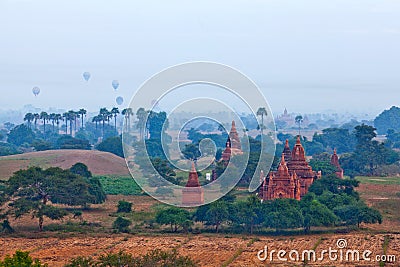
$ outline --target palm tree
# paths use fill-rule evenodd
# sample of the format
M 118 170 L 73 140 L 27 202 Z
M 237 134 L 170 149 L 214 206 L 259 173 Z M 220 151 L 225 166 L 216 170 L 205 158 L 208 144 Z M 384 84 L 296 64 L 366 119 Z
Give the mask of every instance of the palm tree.
M 41 119 L 40 118 L 40 115 L 38 113 L 34 113 L 33 116 L 34 116 L 34 120 L 35 130 L 37 129 L 37 120 Z
M 94 116 L 92 119 L 92 122 L 95 123 L 96 129 L 97 131 L 98 127 L 98 123 L 102 120 L 101 119 L 100 115 L 96 115 L 98 116 Z
M 130 129 L 130 119 L 133 114 L 134 114 L 132 108 L 126 108 L 122 110 L 121 114 L 124 115 L 125 121 L 125 131 L 129 131 Z
M 295 123 L 297 123 L 299 127 L 299 135 L 300 137 L 301 124 L 303 121 L 303 117 L 300 115 L 299 115 L 295 117 Z
M 111 112 L 110 112 L 114 117 L 115 130 L 118 134 L 117 129 L 117 116 L 120 112 L 118 108 L 117 107 L 113 107 L 115 108 L 112 108 Z
M 105 125 L 105 121 L 109 121 L 109 110 L 108 112 L 107 108 L 101 108 L 99 114 L 100 117 L 102 122 L 102 137 L 104 137 L 104 131 Z
M 259 116 L 261 116 L 261 125 L 259 126 L 261 130 L 261 138 L 263 135 L 263 130 L 265 126 L 264 125 L 263 119 L 265 115 L 266 116 L 267 116 L 267 112 L 265 107 L 260 107 L 257 111 L 256 115 Z
M 63 119 L 63 116 L 60 114 L 55 114 L 54 119 L 55 122 L 57 126 L 57 134 L 59 134 L 59 127 L 60 121 L 64 120 Z
M 80 116 L 81 120 L 81 129 L 85 128 L 84 127 L 84 117 L 87 113 L 87 112 L 86 110 L 82 108 L 83 109 L 81 109 L 77 112 Z
M 137 119 L 138 117 L 138 121 L 137 125 L 139 129 L 140 133 L 140 139 L 143 140 L 143 132 L 145 128 L 146 120 L 147 120 L 148 112 L 143 108 L 139 108 L 136 113 Z
M 52 131 L 54 134 L 55 128 L 55 118 L 56 114 L 55 113 L 51 113 L 49 116 L 49 119 L 52 123 Z
M 34 119 L 34 115 L 31 113 L 27 113 L 26 115 L 25 113 L 24 121 L 27 121 L 28 125 L 28 128 L 31 128 L 31 123 Z
M 42 119 L 43 123 L 44 131 L 43 131 L 45 136 L 46 132 L 46 123 L 49 119 L 49 117 L 48 113 L 43 111 L 43 112 L 40 113 L 40 117 L 38 118 Z
M 72 128 L 73 122 L 74 121 L 76 121 L 76 116 L 77 116 L 75 112 L 76 111 L 71 110 L 69 111 L 68 112 L 68 117 L 70 124 L 70 134 L 72 137 L 73 126 Z
M 64 122 L 65 120 L 65 134 L 68 134 L 68 126 L 69 114 L 70 113 L 66 112 L 62 115 Z

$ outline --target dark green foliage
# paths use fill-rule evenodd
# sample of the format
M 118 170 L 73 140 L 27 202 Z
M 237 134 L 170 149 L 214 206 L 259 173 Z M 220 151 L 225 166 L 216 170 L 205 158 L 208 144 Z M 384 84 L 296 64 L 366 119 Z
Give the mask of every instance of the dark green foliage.
M 19 154 L 20 152 L 16 146 L 14 145 L 13 144 L 0 142 L 0 156 L 6 156 L 10 155 Z
M 246 199 L 236 202 L 233 208 L 234 212 L 230 214 L 230 220 L 237 224 L 242 224 L 245 226 L 245 230 L 251 234 L 253 233 L 254 227 L 261 224 L 264 220 L 263 204 L 260 201 L 257 196 L 252 195 Z
M 277 200 L 266 202 L 264 210 L 265 216 L 265 220 L 264 224 L 268 227 L 274 228 L 278 231 L 281 229 L 298 228 L 303 226 L 304 219 L 302 214 L 299 208 L 299 205 L 297 201 L 292 199 L 275 199 Z
M 6 233 L 10 233 L 14 232 L 14 230 L 11 226 L 8 220 L 4 220 L 1 225 L 2 230 L 1 231 Z
M 311 193 L 306 196 L 304 196 L 300 202 L 300 209 L 302 213 L 304 219 L 303 226 L 305 232 L 308 232 L 312 226 L 331 226 L 335 224 L 338 220 L 334 213 L 325 205 L 319 202 L 316 198 L 314 194 Z
M 168 155 L 168 146 L 164 146 L 165 150 L 164 152 L 162 144 L 159 139 L 146 139 L 145 141 L 146 149 L 148 156 L 152 159 L 157 158 L 166 159 L 166 155 Z
M 29 257 L 29 252 L 25 252 L 17 250 L 13 256 L 6 255 L 6 256 L 3 261 L 0 261 L 0 267 L 46 267 L 47 265 L 48 264 L 43 264 L 38 260 L 33 260 L 30 255 Z
M 357 192 L 353 189 L 359 185 L 359 181 L 352 179 L 340 179 L 334 175 L 328 175 L 330 176 L 325 176 L 320 179 L 316 180 L 310 187 L 308 192 L 313 193 L 314 193 L 318 196 L 323 194 L 325 190 L 326 191 L 329 191 L 335 194 L 345 194 L 353 197 L 357 199 L 359 198 Z
M 332 165 L 329 160 L 317 160 L 313 158 L 313 159 L 310 160 L 309 164 L 312 168 L 313 170 L 317 170 L 322 172 L 322 175 L 327 175 L 334 174 L 337 170 L 336 166 Z
M 199 145 L 197 144 L 186 144 L 184 149 L 181 151 L 185 158 L 191 160 L 197 160 L 201 155 L 201 153 L 199 149 Z
M 189 220 L 190 222 L 191 218 L 190 213 L 186 210 L 181 208 L 173 207 L 169 207 L 171 208 L 164 209 L 157 212 L 156 217 L 156 222 L 160 224 L 166 225 L 170 225 L 172 231 L 176 233 L 179 227 L 183 227 L 183 229 Z
M 135 257 L 122 251 L 115 253 L 110 253 L 100 256 L 98 260 L 93 260 L 91 257 L 87 258 L 79 257 L 70 261 L 70 263 L 64 266 L 66 267 L 119 267 L 123 266 L 128 267 L 152 267 L 156 266 L 169 267 L 194 267 L 198 265 L 190 258 L 186 256 L 180 256 L 177 251 L 178 250 L 173 249 L 172 251 L 164 251 L 157 249 L 149 251 L 147 254 L 141 256 Z
M 219 200 L 210 204 L 207 211 L 205 215 L 205 220 L 208 224 L 216 226 L 215 227 L 216 232 L 218 232 L 221 224 L 228 220 L 229 216 L 229 210 L 228 205 L 225 201 L 221 200 Z
M 106 193 L 98 177 L 91 177 L 86 179 L 89 184 L 88 191 L 90 195 L 94 197 L 94 198 L 91 203 L 94 204 L 99 204 L 105 202 L 106 198 Z
M 69 169 L 71 173 L 82 176 L 83 177 L 87 178 L 92 177 L 92 173 L 89 171 L 88 167 L 84 164 L 79 162 L 75 164 Z
M 160 158 L 154 158 L 150 160 L 153 166 L 158 173 L 160 175 L 168 181 L 175 184 L 179 183 L 176 179 L 176 174 L 174 170 L 168 161 Z
M 5 193 L 10 201 L 9 208 L 9 212 L 17 218 L 25 214 L 30 213 L 39 220 L 39 229 L 42 230 L 44 216 L 53 220 L 61 218 L 66 215 L 65 210 L 48 204 L 49 199 L 52 203 L 56 203 L 74 206 L 77 205 L 86 206 L 91 203 L 96 203 L 96 196 L 89 194 L 90 183 L 85 178 L 76 175 L 67 170 L 63 170 L 59 168 L 51 168 L 44 170 L 37 167 L 28 168 L 30 169 L 17 171 L 6 183 Z
M 49 142 L 41 139 L 36 139 L 36 140 L 32 142 L 32 146 L 34 147 L 36 151 L 44 151 L 53 149 L 53 147 L 52 143 Z
M 395 106 L 393 106 L 388 110 L 384 111 L 376 117 L 374 121 L 374 125 L 377 129 L 378 134 L 386 134 L 389 129 L 392 129 L 396 131 L 396 132 L 400 132 L 400 108 Z
M 152 111 L 151 110 L 148 116 L 147 123 L 146 127 L 150 136 L 149 138 L 152 139 L 161 140 L 161 135 L 163 132 L 163 128 L 164 126 L 164 130 L 168 129 L 168 121 L 166 112 L 159 112 L 159 113 Z
M 129 226 L 133 223 L 129 220 L 119 216 L 113 223 L 113 229 L 116 229 L 117 231 L 126 233 L 129 232 Z
M 124 157 L 123 149 L 122 145 L 122 141 L 120 136 L 113 136 L 115 137 L 110 137 L 105 140 L 96 146 L 96 149 L 101 150 L 99 151 L 109 152 L 114 154 L 120 157 Z
M 19 146 L 25 143 L 31 144 L 34 140 L 35 136 L 34 132 L 24 124 L 21 124 L 12 129 L 8 135 L 7 141 L 12 144 Z
M 361 223 L 377 223 L 382 224 L 382 215 L 376 210 L 365 205 L 364 203 L 358 202 L 358 203 L 336 207 L 334 210 L 335 214 L 347 225 L 356 225 L 359 227 Z
M 125 212 L 123 213 L 128 213 L 132 211 L 132 203 L 122 200 L 121 199 L 118 203 L 117 207 L 117 211 L 118 213 Z
M 79 256 L 79 257 L 73 259 L 67 264 L 63 266 L 65 267 L 89 267 L 96 266 L 96 262 L 90 257 L 83 257 Z
M 357 144 L 354 153 L 346 157 L 341 157 L 340 162 L 346 173 L 362 175 L 381 175 L 375 172 L 379 166 L 393 164 L 399 160 L 399 154 L 396 152 L 388 148 L 384 144 L 372 139 L 377 136 L 376 135 L 374 127 L 363 124 L 355 127 L 355 135 L 357 140 Z
M 71 136 L 66 135 L 62 135 L 64 136 L 59 137 L 56 143 L 56 148 L 61 149 L 79 149 L 90 150 L 91 148 L 91 146 L 88 140 L 84 139 L 78 139 Z
M 322 130 L 322 134 L 315 133 L 313 137 L 313 141 L 316 142 L 321 143 L 325 149 L 332 150 L 336 148 L 339 153 L 353 152 L 356 142 L 355 137 L 348 129 L 338 128 L 328 128 Z

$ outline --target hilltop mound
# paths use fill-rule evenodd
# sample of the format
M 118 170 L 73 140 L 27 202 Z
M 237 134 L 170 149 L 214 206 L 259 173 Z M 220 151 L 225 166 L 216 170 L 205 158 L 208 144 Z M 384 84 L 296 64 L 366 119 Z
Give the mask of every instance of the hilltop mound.
M 92 150 L 50 150 L 48 151 L 35 152 L 16 155 L 0 157 L 0 179 L 7 179 L 16 171 L 33 166 L 38 166 L 43 168 L 54 167 L 60 167 L 65 169 L 69 168 L 76 163 L 79 162 L 86 164 L 91 172 L 96 175 L 130 175 L 124 159 L 110 153 Z

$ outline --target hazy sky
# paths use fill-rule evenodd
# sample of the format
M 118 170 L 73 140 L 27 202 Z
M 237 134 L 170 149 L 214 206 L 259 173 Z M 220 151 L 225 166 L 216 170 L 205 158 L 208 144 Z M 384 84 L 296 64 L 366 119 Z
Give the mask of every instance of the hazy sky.
M 86 107 L 90 110 L 96 110 L 102 106 L 112 107 L 118 94 L 127 101 L 141 84 L 152 75 L 169 66 L 189 61 L 213 61 L 229 65 L 240 70 L 254 80 L 261 88 L 275 112 L 287 107 L 289 111 L 304 112 L 316 112 L 331 109 L 341 111 L 375 113 L 393 105 L 400 105 L 400 0 L 329 0 L 293 0 L 187 1 L 144 0 L 140 1 L 58 0 L 0 0 L 0 109 L 16 109 L 28 104 L 43 107 L 75 108 Z M 110 85 L 113 79 L 119 80 L 121 86 L 117 94 Z M 85 83 L 82 77 L 84 71 L 91 71 L 92 77 L 89 83 Z M 42 92 L 36 99 L 31 92 L 33 86 L 39 86 Z

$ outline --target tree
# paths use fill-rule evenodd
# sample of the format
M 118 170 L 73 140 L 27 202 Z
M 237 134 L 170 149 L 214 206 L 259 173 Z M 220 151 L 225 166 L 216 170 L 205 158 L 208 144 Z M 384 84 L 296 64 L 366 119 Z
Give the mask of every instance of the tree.
M 206 213 L 206 221 L 210 224 L 215 226 L 215 229 L 218 234 L 219 227 L 221 224 L 229 218 L 229 216 L 228 205 L 223 201 L 219 200 L 210 204 L 210 205 Z
M 83 109 L 81 109 L 77 112 L 80 116 L 81 120 L 81 129 L 85 128 L 84 127 L 84 118 L 87 113 L 87 112 L 86 110 L 82 108 Z
M 139 129 L 140 135 L 140 140 L 143 140 L 144 136 L 143 136 L 146 125 L 147 115 L 148 117 L 148 112 L 143 108 L 139 108 L 136 113 L 137 119 L 138 117 L 137 128 Z M 147 136 L 146 137 L 147 139 Z
M 75 164 L 69 169 L 71 173 L 82 176 L 83 177 L 88 178 L 92 177 L 92 173 L 91 173 L 86 165 L 82 163 L 79 162 Z
M 254 228 L 257 224 L 258 225 L 264 221 L 264 214 L 262 210 L 262 204 L 257 196 L 252 195 L 243 201 L 238 201 L 234 206 L 235 212 L 231 216 L 231 221 L 240 224 L 244 224 L 250 234 L 253 234 Z
M 118 108 L 117 107 L 113 107 L 115 108 L 112 108 L 111 113 L 114 117 L 114 122 L 115 130 L 117 133 L 117 116 L 120 112 Z
M 386 134 L 389 129 L 392 129 L 398 132 L 400 131 L 400 108 L 395 106 L 392 106 L 389 110 L 385 110 L 374 119 L 374 125 L 377 129 L 378 134 Z
M 171 207 L 166 209 L 158 211 L 156 215 L 156 222 L 163 225 L 170 225 L 171 229 L 171 231 L 176 232 L 180 226 L 183 227 L 187 222 L 187 221 L 191 219 L 190 214 L 187 210 L 180 208 L 175 207 Z
M 307 196 L 303 197 L 300 203 L 301 209 L 302 214 L 304 219 L 303 224 L 304 230 L 306 233 L 309 232 L 312 226 L 332 226 L 338 219 L 334 213 L 327 207 L 319 202 L 316 198 L 314 194 L 308 194 Z
M 276 199 L 266 203 L 264 212 L 265 214 L 265 225 L 269 227 L 274 228 L 278 231 L 282 229 L 286 229 L 302 227 L 304 219 L 302 214 L 299 208 L 299 205 L 297 201 L 292 199 Z
M 377 210 L 370 208 L 363 203 L 359 202 L 358 203 L 349 205 L 339 206 L 334 209 L 335 214 L 347 225 L 357 225 L 359 228 L 361 223 L 365 223 L 370 224 L 377 223 L 382 224 L 382 215 Z
M 59 168 L 51 168 L 44 170 L 37 167 L 28 168 L 30 169 L 17 171 L 6 183 L 7 186 L 5 192 L 10 202 L 9 207 L 9 213 L 18 218 L 25 214 L 30 214 L 39 221 L 39 229 L 42 230 L 43 226 L 44 216 L 53 220 L 60 219 L 68 213 L 64 209 L 53 206 L 48 202 L 74 206 L 78 205 L 85 206 L 91 203 L 95 202 L 95 197 L 88 192 L 89 184 L 83 177 L 75 175 L 68 170 L 63 170 Z
M 133 223 L 129 220 L 119 216 L 114 222 L 112 227 L 120 232 L 124 232 L 125 233 L 129 232 L 129 226 Z
M 197 161 L 197 160 L 201 155 L 201 153 L 199 149 L 198 145 L 197 145 L 190 143 L 191 144 L 186 144 L 184 149 L 182 152 L 185 158 L 190 160 Z
M 112 153 L 120 157 L 124 157 L 124 156 L 121 137 L 117 136 L 113 137 L 110 137 L 105 140 L 96 146 L 96 149 L 103 151 Z
M 48 113 L 43 111 L 43 112 L 40 113 L 40 119 L 42 119 L 43 123 L 43 132 L 45 136 L 46 133 L 46 123 L 49 119 L 49 117 Z
M 41 264 L 41 262 L 37 259 L 33 260 L 31 256 L 30 257 L 29 252 L 25 252 L 18 250 L 17 250 L 13 256 L 6 255 L 6 256 L 3 261 L 0 261 L 0 267 L 46 267 L 49 265 L 45 264 Z
M 28 124 L 28 128 L 32 129 L 31 128 L 31 123 L 34 119 L 34 115 L 31 113 L 26 113 L 24 119 L 25 122 L 26 120 Z
M 98 115 L 101 120 L 102 124 L 102 135 L 104 139 L 104 134 L 105 122 L 108 121 L 109 121 L 110 112 L 106 109 L 108 108 L 101 108 L 99 114 L 100 115 Z
M 303 117 L 301 115 L 297 115 L 295 118 L 295 123 L 298 124 L 299 134 L 300 136 L 301 132 L 300 134 L 301 126 L 301 125 L 303 121 Z
M 132 211 L 132 203 L 122 200 L 121 199 L 118 203 L 117 208 L 117 213 L 123 213 L 121 212 L 128 213 Z
M 19 146 L 25 143 L 32 143 L 35 137 L 35 135 L 33 131 L 25 125 L 21 124 L 12 129 L 8 135 L 7 141 L 12 144 Z
M 131 116 L 133 116 L 133 112 L 132 108 L 126 108 L 122 110 L 121 114 L 124 116 L 125 120 L 125 131 L 129 131 L 131 129 L 130 124 L 131 120 Z
M 258 109 L 256 115 L 259 116 L 261 116 L 261 122 L 262 120 L 260 127 L 259 125 L 261 132 L 261 136 L 263 136 L 263 129 L 265 128 L 264 121 L 264 116 L 267 116 L 267 112 L 265 107 L 261 107 L 259 108 Z
M 40 118 L 40 115 L 38 113 L 34 113 L 33 116 L 34 116 L 34 120 L 35 130 L 37 129 L 37 120 L 41 119 Z

